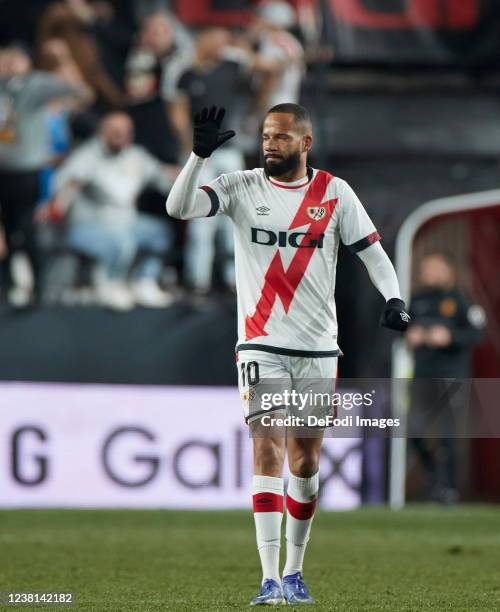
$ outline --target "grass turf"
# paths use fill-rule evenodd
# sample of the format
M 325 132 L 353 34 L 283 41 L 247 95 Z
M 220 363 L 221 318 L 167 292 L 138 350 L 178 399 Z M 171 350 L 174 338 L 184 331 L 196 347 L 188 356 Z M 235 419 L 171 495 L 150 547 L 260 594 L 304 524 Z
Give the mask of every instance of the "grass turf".
M 76 598 L 76 610 L 114 611 L 205 610 L 234 610 L 246 608 L 260 581 L 251 514 L 247 512 L 210 512 L 59 510 L 0 510 L 0 591 L 74 591 Z M 306 558 L 306 578 L 316 602 L 315 610 L 355 611 L 500 610 L 500 511 L 493 507 L 462 506 L 457 508 L 411 507 L 397 514 L 384 509 L 367 509 L 346 513 L 318 512 Z M 26 606 L 21 609 L 55 610 L 63 607 Z

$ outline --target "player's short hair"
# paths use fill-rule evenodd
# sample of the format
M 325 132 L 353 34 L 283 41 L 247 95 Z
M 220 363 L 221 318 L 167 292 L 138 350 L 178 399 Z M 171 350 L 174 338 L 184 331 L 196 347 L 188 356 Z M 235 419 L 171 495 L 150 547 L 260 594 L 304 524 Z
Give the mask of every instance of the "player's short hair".
M 304 107 L 298 104 L 292 103 L 283 103 L 273 106 L 267 113 L 267 115 L 274 113 L 288 113 L 293 115 L 296 123 L 302 123 L 309 127 L 312 127 L 312 123 L 311 116 L 308 110 Z

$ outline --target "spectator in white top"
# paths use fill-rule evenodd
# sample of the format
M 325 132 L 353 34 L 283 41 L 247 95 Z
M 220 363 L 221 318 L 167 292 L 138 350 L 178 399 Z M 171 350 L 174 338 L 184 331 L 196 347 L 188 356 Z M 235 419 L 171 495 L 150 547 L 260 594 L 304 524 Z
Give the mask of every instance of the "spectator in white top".
M 153 185 L 166 194 L 171 186 L 177 172 L 174 166 L 164 165 L 140 147 L 133 144 L 133 125 L 127 114 L 116 112 L 106 116 L 102 122 L 99 135 L 77 149 L 67 160 L 59 172 L 56 181 L 56 195 L 47 210 L 47 215 L 54 218 L 54 212 L 62 216 L 68 211 L 66 241 L 69 247 L 97 259 L 102 265 L 102 273 L 96 288 L 102 303 L 116 309 L 129 310 L 136 303 L 149 307 L 164 307 L 172 300 L 171 296 L 160 289 L 158 282 L 163 260 L 171 241 L 169 228 L 163 221 L 137 212 L 136 199 L 144 186 Z M 133 271 L 134 283 L 129 287 L 127 280 L 138 254 L 145 251 L 145 256 Z

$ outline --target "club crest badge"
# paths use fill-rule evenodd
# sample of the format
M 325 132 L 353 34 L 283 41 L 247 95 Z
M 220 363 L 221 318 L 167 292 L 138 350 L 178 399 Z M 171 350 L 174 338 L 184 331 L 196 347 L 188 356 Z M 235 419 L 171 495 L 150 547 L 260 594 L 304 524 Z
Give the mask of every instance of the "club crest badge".
M 255 400 L 256 394 L 255 390 L 252 389 L 248 391 L 243 393 L 242 398 L 244 402 L 247 402 Z
M 326 207 L 322 206 L 317 206 L 315 207 L 308 207 L 307 209 L 307 213 L 310 218 L 314 221 L 317 221 L 322 220 L 326 213 Z

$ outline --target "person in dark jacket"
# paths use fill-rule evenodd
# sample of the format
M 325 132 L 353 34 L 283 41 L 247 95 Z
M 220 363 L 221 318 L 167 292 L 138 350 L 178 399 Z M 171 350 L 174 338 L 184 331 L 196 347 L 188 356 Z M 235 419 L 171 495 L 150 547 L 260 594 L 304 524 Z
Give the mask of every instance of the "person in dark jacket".
M 484 310 L 478 305 L 473 304 L 457 286 L 455 268 L 447 257 L 439 252 L 425 256 L 421 261 L 419 275 L 420 289 L 413 295 L 410 308 L 411 324 L 406 335 L 407 343 L 414 353 L 415 366 L 411 394 L 411 409 L 409 421 L 409 434 L 426 473 L 429 483 L 431 500 L 443 503 L 455 503 L 458 499 L 456 476 L 456 442 L 458 421 L 464 418 L 467 400 L 468 380 L 471 375 L 471 359 L 473 346 L 480 342 L 485 322 Z
M 51 164 L 53 153 L 48 145 L 47 106 L 52 103 L 69 99 L 84 100 L 87 93 L 79 86 L 68 82 L 49 72 L 34 70 L 29 53 L 21 44 L 15 43 L 0 51 L 0 223 L 4 229 L 7 252 L 2 264 L 9 301 L 16 306 L 27 306 L 30 301 L 39 297 L 40 259 L 33 218 L 34 209 L 41 196 L 41 171 Z M 15 251 L 24 251 L 29 258 L 33 270 L 34 290 L 32 296 L 28 289 L 14 287 L 9 260 Z

